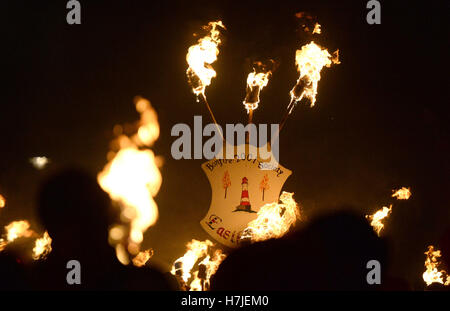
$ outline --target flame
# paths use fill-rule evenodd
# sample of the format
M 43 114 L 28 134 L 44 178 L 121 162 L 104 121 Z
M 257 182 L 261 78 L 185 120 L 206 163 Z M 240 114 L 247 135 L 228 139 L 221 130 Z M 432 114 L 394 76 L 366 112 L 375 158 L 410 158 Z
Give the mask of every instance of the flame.
M 396 191 L 393 190 L 394 194 L 393 192 L 392 197 L 396 197 L 399 200 L 407 200 L 410 198 L 411 194 L 410 188 L 402 187 L 402 188 Z
M 140 267 L 144 266 L 147 262 L 153 255 L 154 253 L 153 249 L 149 249 L 138 253 L 138 255 L 132 259 L 132 261 L 135 266 Z
M 309 98 L 312 107 L 315 105 L 317 92 L 318 82 L 321 77 L 320 73 L 323 67 L 329 67 L 333 64 L 339 64 L 338 55 L 338 51 L 334 52 L 335 56 L 330 55 L 328 51 L 311 41 L 309 44 L 304 45 L 301 49 L 296 51 L 296 61 L 297 69 L 300 74 L 296 84 L 290 92 L 291 98 L 291 102 L 288 107 L 289 113 L 291 113 L 294 106 L 304 97 Z
M 281 203 L 273 202 L 274 203 L 269 203 L 261 207 L 257 214 L 257 218 L 250 222 L 249 222 L 247 227 L 244 231 L 241 240 L 250 239 L 255 242 L 262 241 L 273 238 L 279 238 L 286 234 L 289 230 L 301 217 L 298 205 L 293 198 L 294 193 L 291 193 L 283 191 L 280 197 Z
M 43 156 L 38 156 L 40 157 L 33 157 L 29 159 L 30 163 L 37 169 L 40 170 L 44 169 L 49 163 L 50 161 L 47 157 Z
M 194 239 L 186 245 L 187 249 L 185 254 L 174 262 L 171 272 L 172 274 L 181 278 L 181 284 L 184 289 L 188 289 L 192 291 L 201 291 L 209 289 L 210 279 L 216 272 L 220 264 L 227 256 L 219 249 L 216 249 L 212 257 L 209 253 L 209 251 L 215 244 L 208 240 L 200 241 Z M 197 270 L 192 272 L 193 269 L 198 261 Z M 189 283 L 189 287 L 185 286 L 192 277 L 192 281 Z M 199 262 L 202 257 L 203 259 Z
M 2 252 L 6 247 L 8 243 L 7 241 L 6 241 L 2 238 L 0 238 L 0 252 Z
M 180 265 L 182 270 L 182 278 L 185 283 L 190 279 L 191 275 L 191 271 L 198 259 L 202 257 L 207 255 L 208 249 L 214 245 L 211 241 L 207 240 L 203 241 L 199 241 L 194 239 L 187 244 L 187 252 L 181 257 L 176 260 L 172 268 L 171 273 L 175 275 L 177 270 L 176 266 Z
M 366 219 L 367 218 L 371 220 L 371 225 L 374 229 L 378 235 L 380 235 L 380 231 L 384 228 L 384 224 L 382 222 L 384 218 L 385 218 L 391 213 L 392 209 L 392 205 L 390 205 L 389 208 L 385 207 L 377 211 L 372 215 L 366 215 Z
M 199 267 L 198 271 L 194 271 L 194 278 L 189 287 L 191 291 L 199 291 L 208 290 L 210 287 L 210 279 L 212 275 L 214 275 L 222 261 L 226 258 L 226 255 L 219 249 L 214 252 L 212 259 L 210 255 L 208 255 L 199 263 Z
M 271 71 L 257 73 L 255 69 L 249 74 L 247 80 L 247 93 L 244 102 L 243 101 L 244 106 L 248 114 L 252 110 L 258 109 L 260 91 L 268 84 L 269 78 L 271 74 Z
M 198 97 L 201 93 L 204 97 L 206 86 L 210 85 L 212 77 L 216 77 L 216 73 L 212 67 L 211 64 L 215 62 L 219 53 L 218 47 L 221 42 L 219 35 L 220 35 L 220 28 L 226 29 L 221 20 L 215 22 L 210 22 L 204 28 L 209 30 L 209 34 L 199 39 L 197 44 L 190 47 L 187 54 L 186 59 L 189 66 L 186 72 L 188 77 L 189 82 L 193 89 L 194 95 L 195 93 Z
M 0 193 L 0 208 L 2 208 L 6 206 L 6 200 Z
M 33 254 L 32 256 L 34 260 L 37 260 L 45 258 L 52 250 L 51 244 L 52 240 L 47 231 L 46 231 L 41 238 L 36 239 L 35 243 L 35 247 L 33 249 Z
M 321 34 L 321 25 L 318 23 L 316 23 L 312 32 L 312 34 Z
M 161 165 L 161 159 L 155 156 L 152 150 L 148 149 L 159 136 L 159 125 L 155 111 L 148 100 L 136 97 L 136 109 L 141 115 L 136 134 L 130 137 L 122 134 L 113 143 L 118 146 L 119 152 L 109 154 L 111 160 L 98 175 L 98 184 L 110 195 L 111 199 L 119 203 L 121 207 L 121 220 L 130 223 L 129 241 L 126 249 L 134 255 L 138 254 L 140 244 L 143 240 L 143 233 L 156 222 L 158 215 L 157 205 L 153 198 L 159 191 L 162 181 L 162 177 L 158 167 Z M 125 236 L 124 230 L 115 227 L 110 230 L 111 241 L 120 235 L 118 229 Z M 121 263 L 130 262 L 124 259 L 124 249 L 116 247 L 116 253 Z
M 30 225 L 28 221 L 24 220 L 19 220 L 21 221 L 14 221 L 9 224 L 5 226 L 7 239 L 8 242 L 11 242 L 18 238 L 23 237 L 31 237 L 34 233 L 34 231 L 30 230 Z
M 427 286 L 431 285 L 433 283 L 440 283 L 446 285 L 450 285 L 450 277 L 445 270 L 438 271 L 438 268 L 440 265 L 438 258 L 441 257 L 441 250 L 435 250 L 433 245 L 428 246 L 428 251 L 424 253 L 426 256 L 425 264 L 426 270 L 423 274 L 423 279 Z M 447 279 L 444 284 L 445 277 Z

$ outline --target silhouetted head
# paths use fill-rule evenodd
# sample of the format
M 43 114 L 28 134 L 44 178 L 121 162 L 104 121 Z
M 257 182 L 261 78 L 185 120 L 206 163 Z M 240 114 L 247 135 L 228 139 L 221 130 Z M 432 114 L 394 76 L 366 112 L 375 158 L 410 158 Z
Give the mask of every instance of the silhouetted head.
M 384 241 L 378 237 L 368 222 L 362 215 L 358 215 L 350 212 L 341 211 L 324 217 L 319 218 L 312 222 L 300 238 L 304 241 L 311 253 L 309 261 L 316 270 L 320 270 L 320 278 L 312 276 L 310 281 L 319 289 L 331 289 L 335 290 L 344 289 L 367 289 L 376 288 L 367 283 L 366 277 L 371 268 L 368 268 L 367 264 L 374 260 L 381 264 L 381 272 L 386 271 L 386 246 Z
M 377 236 L 364 217 L 348 212 L 338 212 L 313 220 L 301 230 L 277 240 L 271 240 L 246 246 L 229 255 L 220 266 L 211 283 L 213 290 L 352 290 L 379 289 L 376 285 L 371 287 L 367 282 L 367 274 L 371 269 L 367 269 L 367 263 L 372 260 L 377 260 L 381 265 L 381 273 L 385 268 L 386 254 L 384 241 Z
M 82 241 L 87 242 L 102 240 L 106 243 L 108 231 L 110 200 L 108 196 L 99 186 L 94 177 L 78 169 L 69 169 L 58 174 L 50 178 L 43 186 L 39 195 L 38 210 L 39 215 L 44 226 L 48 231 L 54 242 L 62 241 L 74 244 Z M 71 247 L 68 243 L 67 247 Z
M 0 252 L 0 291 L 9 290 L 27 290 L 32 289 L 27 279 L 24 266 L 20 260 L 15 257 L 15 254 L 5 251 Z

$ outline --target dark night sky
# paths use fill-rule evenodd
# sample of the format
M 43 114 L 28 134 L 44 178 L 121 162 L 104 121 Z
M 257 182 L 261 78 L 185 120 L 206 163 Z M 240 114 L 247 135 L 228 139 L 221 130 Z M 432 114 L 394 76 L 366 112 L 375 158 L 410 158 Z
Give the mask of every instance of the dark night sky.
M 425 246 L 437 243 L 450 218 L 448 68 L 449 2 L 422 1 L 415 4 L 410 1 L 382 1 L 382 25 L 367 25 L 366 20 L 366 1 L 224 1 L 183 1 L 179 3 L 150 1 L 82 1 L 82 25 L 67 26 L 65 1 L 15 1 L 2 2 L 1 18 L 4 88 L 0 116 L 1 145 L 0 152 L 0 192 L 7 197 L 8 207 L 1 211 L 0 225 L 19 218 L 31 219 L 38 226 L 34 213 L 36 193 L 41 180 L 54 170 L 69 165 L 83 166 L 94 174 L 103 169 L 114 125 L 138 120 L 132 101 L 135 95 L 141 95 L 151 100 L 158 113 L 161 126 L 161 136 L 153 150 L 165 158 L 162 189 L 156 198 L 160 213 L 159 222 L 147 231 L 145 245 L 155 249 L 155 260 L 165 267 L 184 253 L 184 244 L 192 238 L 203 239 L 208 238 L 198 224 L 210 205 L 209 183 L 200 168 L 201 160 L 174 161 L 170 156 L 171 126 L 181 122 L 192 124 L 194 115 L 202 115 L 209 121 L 205 106 L 196 103 L 185 76 L 187 48 L 196 42 L 191 35 L 210 20 L 222 19 L 227 28 L 218 60 L 214 65 L 217 74 L 206 94 L 220 124 L 245 122 L 246 115 L 242 106 L 249 60 L 270 57 L 279 62 L 279 67 L 262 93 L 260 107 L 255 113 L 255 123 L 274 123 L 280 120 L 289 99 L 289 92 L 298 75 L 294 66 L 295 50 L 310 40 L 298 27 L 293 14 L 300 11 L 311 12 L 322 26 L 322 35 L 315 41 L 331 50 L 340 49 L 341 65 L 323 69 L 315 108 L 298 106 L 282 133 L 280 144 L 280 163 L 294 172 L 283 189 L 294 192 L 308 218 L 349 205 L 361 213 L 371 213 L 390 202 L 394 203 L 393 213 L 386 223 L 384 234 L 391 241 L 393 270 L 421 287 Z M 414 196 L 407 202 L 395 202 L 390 198 L 391 188 L 410 185 Z M 45 154 L 53 161 L 48 170 L 37 172 L 28 162 L 28 157 Z

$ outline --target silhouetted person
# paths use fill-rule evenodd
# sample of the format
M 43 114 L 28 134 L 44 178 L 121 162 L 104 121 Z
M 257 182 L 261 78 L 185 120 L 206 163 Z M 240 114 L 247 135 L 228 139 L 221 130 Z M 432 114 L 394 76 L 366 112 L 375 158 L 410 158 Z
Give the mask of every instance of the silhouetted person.
M 367 262 L 374 259 L 380 261 L 382 274 L 386 259 L 385 243 L 376 235 L 366 219 L 346 212 L 339 212 L 332 215 L 320 218 L 312 222 L 305 228 L 280 239 L 275 239 L 253 244 L 242 248 L 229 255 L 220 266 L 211 283 L 211 290 L 362 290 L 379 289 L 380 285 L 369 285 L 366 280 L 367 273 L 371 270 L 366 268 Z
M 7 245 L 0 253 L 0 291 L 9 290 L 29 290 L 32 288 L 31 281 L 29 278 L 30 273 L 29 273 L 33 263 L 31 253 L 34 246 L 34 239 L 26 238 L 18 238 Z
M 109 221 L 111 217 L 111 205 L 108 195 L 100 189 L 95 178 L 81 171 L 72 169 L 55 176 L 44 185 L 40 193 L 38 211 L 44 226 L 52 239 L 52 250 L 47 259 L 39 264 L 34 282 L 38 289 L 72 290 L 87 289 L 101 289 L 168 290 L 172 289 L 167 280 L 160 272 L 150 268 L 137 268 L 133 266 L 122 266 L 116 258 L 114 250 L 107 244 Z M 67 273 L 71 270 L 66 268 L 66 263 L 71 260 L 77 260 L 81 266 L 81 285 L 69 285 L 66 280 Z

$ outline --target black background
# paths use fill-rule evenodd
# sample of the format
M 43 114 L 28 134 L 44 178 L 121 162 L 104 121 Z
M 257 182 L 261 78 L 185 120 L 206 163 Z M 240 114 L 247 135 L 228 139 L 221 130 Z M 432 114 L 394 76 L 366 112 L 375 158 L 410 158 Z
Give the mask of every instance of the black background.
M 412 282 L 415 288 L 423 288 L 424 252 L 429 244 L 437 244 L 450 219 L 448 58 L 449 2 L 427 1 L 381 1 L 381 25 L 368 25 L 366 21 L 366 1 L 186 1 L 179 2 L 143 1 L 81 1 L 81 25 L 67 25 L 65 1 L 15 1 L 2 1 L 1 18 L 2 74 L 4 78 L 0 114 L 0 191 L 7 199 L 7 207 L 0 211 L 2 225 L 16 219 L 30 219 L 35 227 L 40 227 L 35 215 L 35 196 L 40 182 L 49 172 L 68 165 L 82 166 L 95 174 L 105 166 L 113 125 L 138 120 L 132 101 L 137 94 L 149 98 L 158 113 L 162 134 L 152 150 L 165 158 L 162 187 L 156 198 L 160 213 L 159 221 L 145 233 L 144 246 L 155 248 L 154 261 L 166 269 L 185 251 L 185 243 L 193 238 L 208 239 L 198 223 L 209 208 L 211 193 L 207 179 L 200 168 L 201 160 L 172 160 L 170 153 L 172 125 L 180 122 L 193 124 L 193 115 L 201 115 L 209 122 L 206 107 L 195 102 L 185 76 L 187 48 L 197 40 L 191 35 L 210 20 L 222 19 L 227 28 L 217 62 L 213 65 L 217 75 L 205 92 L 220 124 L 246 122 L 246 114 L 242 105 L 249 60 L 271 57 L 279 63 L 279 67 L 262 93 L 260 106 L 254 116 L 255 123 L 275 123 L 279 121 L 289 100 L 289 92 L 298 77 L 294 64 L 295 51 L 311 39 L 299 27 L 294 15 L 298 11 L 310 12 L 322 26 L 322 34 L 314 40 L 331 51 L 340 49 L 341 65 L 323 69 L 315 108 L 299 105 L 283 130 L 280 142 L 280 163 L 294 172 L 283 189 L 294 193 L 308 218 L 349 205 L 359 212 L 369 214 L 391 202 L 395 206 L 382 234 L 390 240 L 393 272 Z M 410 185 L 413 195 L 407 202 L 393 201 L 391 189 Z M 52 162 L 47 170 L 37 172 L 27 160 L 38 155 L 48 156 Z

